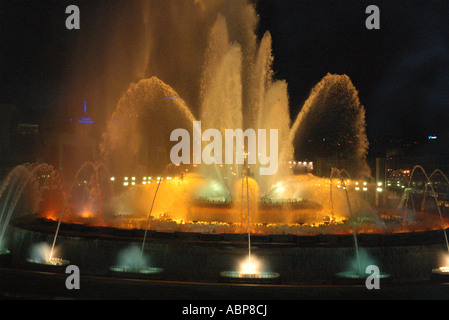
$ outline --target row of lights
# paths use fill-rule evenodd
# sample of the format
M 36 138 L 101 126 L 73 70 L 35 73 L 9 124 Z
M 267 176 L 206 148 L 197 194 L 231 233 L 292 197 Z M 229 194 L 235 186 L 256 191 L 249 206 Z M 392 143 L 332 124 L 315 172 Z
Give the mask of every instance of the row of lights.
M 357 191 L 361 191 L 360 190 L 367 192 L 365 191 L 368 191 L 367 182 L 363 182 L 362 185 L 364 186 L 360 187 L 359 184 L 359 182 L 355 182 L 355 186 L 356 185 L 354 189 Z M 376 191 L 379 192 L 383 192 L 383 188 L 382 187 L 383 183 L 378 181 Z M 340 182 L 339 184 L 338 182 L 337 188 L 341 188 Z M 346 187 L 343 187 L 343 189 L 346 189 Z
M 395 185 L 398 187 L 400 187 L 404 189 L 405 187 L 403 184 L 402 186 L 399 182 Z M 392 183 L 388 182 L 390 183 L 387 183 L 387 186 L 390 187 L 392 186 Z
M 132 186 L 136 185 L 136 177 L 130 177 L 132 178 L 126 177 L 124 177 L 123 180 L 123 185 L 126 186 L 132 185 Z M 152 180 L 152 177 L 143 177 L 142 180 L 143 180 L 142 183 L 143 185 L 150 184 Z M 164 179 L 166 180 L 170 180 L 174 178 L 170 177 L 157 177 L 156 180 L 159 181 Z M 111 182 L 115 182 L 116 180 L 116 178 L 115 177 L 111 177 L 110 180 Z
M 308 162 L 310 163 L 304 162 L 297 161 L 299 162 L 293 161 L 289 161 L 289 164 L 292 164 L 297 165 L 295 164 L 301 165 L 301 164 L 305 166 L 307 165 L 312 166 L 313 164 L 313 162 Z

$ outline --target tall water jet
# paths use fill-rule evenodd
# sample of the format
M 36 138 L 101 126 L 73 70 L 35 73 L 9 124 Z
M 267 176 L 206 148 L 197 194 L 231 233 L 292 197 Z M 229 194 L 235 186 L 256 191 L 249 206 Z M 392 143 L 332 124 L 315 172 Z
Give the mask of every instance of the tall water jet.
M 358 93 L 349 77 L 345 75 L 336 75 L 328 74 L 313 88 L 309 97 L 297 117 L 292 127 L 290 137 L 297 154 L 304 158 L 310 158 L 314 153 L 324 157 L 336 158 L 344 163 L 344 167 L 350 168 L 351 174 L 354 178 L 361 177 L 368 177 L 372 174 L 366 162 L 368 143 L 365 127 L 365 108 L 360 104 Z
M 195 119 L 190 110 L 180 96 L 169 86 L 156 77 L 152 77 L 132 84 L 120 100 L 109 122 L 100 147 L 102 156 L 106 164 L 114 174 L 124 176 L 136 173 L 127 171 L 132 167 L 136 171 L 141 167 L 156 172 L 160 172 L 170 162 L 169 155 L 172 144 L 169 137 L 172 131 L 181 127 L 192 133 L 192 125 Z
M 331 177 L 331 182 L 336 174 L 341 181 L 345 193 L 352 229 L 353 238 L 355 250 L 355 262 L 351 267 L 356 269 L 356 271 L 353 270 L 336 273 L 337 278 L 341 279 L 345 281 L 357 281 L 364 280 L 369 275 L 367 267 L 371 264 L 369 257 L 367 253 L 363 251 L 364 256 L 363 263 L 361 255 L 362 251 L 359 247 L 355 222 L 355 218 L 349 196 L 348 187 L 342 174 L 346 174 L 347 178 L 351 179 L 351 175 L 349 173 L 346 169 L 339 170 L 335 168 L 332 168 Z M 380 279 L 381 278 L 385 279 L 390 277 L 390 275 L 381 271 L 379 274 L 375 274 L 375 277 Z
M 268 87 L 264 95 L 263 106 L 259 109 L 258 118 L 258 123 L 256 127 L 259 129 L 264 129 L 268 132 L 273 129 L 277 130 L 278 134 L 278 171 L 273 175 L 263 176 L 258 174 L 261 166 L 259 163 L 253 167 L 254 177 L 258 182 L 261 195 L 265 195 L 275 183 L 292 177 L 292 171 L 287 164 L 294 158 L 293 151 L 293 146 L 289 138 L 290 132 L 290 126 L 289 101 L 287 86 L 286 81 L 273 81 Z M 271 141 L 267 138 L 267 150 L 269 150 Z
M 251 248 L 251 202 L 252 204 L 251 198 L 258 195 L 257 188 L 251 187 L 250 189 L 249 167 L 247 161 L 248 154 L 245 154 L 245 162 L 242 169 L 241 188 L 241 215 L 243 219 L 243 212 L 246 211 L 246 216 L 248 247 L 248 252 L 247 259 L 241 263 L 240 270 L 238 271 L 224 271 L 220 272 L 220 276 L 223 281 L 250 283 L 263 283 L 265 282 L 270 283 L 277 282 L 280 276 L 279 273 L 261 271 L 262 266 L 261 266 L 259 261 L 252 255 Z M 244 202 L 243 200 L 246 196 L 246 205 L 244 208 Z M 257 206 L 254 206 L 254 211 L 257 211 Z M 242 218 L 242 226 L 244 224 Z
M 76 184 L 80 175 L 86 168 L 90 168 L 94 173 L 92 176 L 96 181 L 96 185 L 98 188 L 98 168 L 103 165 L 99 165 L 88 161 L 81 166 L 76 173 L 65 199 L 61 213 L 59 217 L 57 227 L 55 233 L 48 260 L 49 263 L 51 263 L 55 260 L 54 256 L 54 251 L 56 243 L 58 237 L 61 224 L 63 220 L 64 214 L 69 203 L 70 198 L 73 190 Z M 102 208 L 98 211 L 101 212 Z
M 54 172 L 53 167 L 47 164 L 24 164 L 16 167 L 10 172 L 2 182 L 0 186 L 1 213 L 0 218 L 0 244 L 4 244 L 4 239 L 6 231 L 20 199 L 22 199 L 22 203 L 28 203 L 33 207 L 28 209 L 29 210 L 35 209 L 42 193 L 41 188 L 50 181 L 50 186 L 54 178 L 55 170 Z M 33 201 L 21 197 L 25 189 L 32 184 L 32 189 L 27 194 L 28 197 L 35 196 L 37 200 Z
M 251 220 L 250 201 L 249 180 L 249 168 L 247 163 L 245 163 L 244 174 L 244 175 L 246 182 L 246 188 L 247 208 L 247 219 L 248 239 L 248 264 L 250 269 L 249 270 L 250 273 L 254 273 L 258 270 L 253 270 L 255 269 L 251 266 L 253 265 L 251 259 Z
M 445 224 L 438 201 L 436 197 L 436 194 L 432 183 L 429 177 L 423 167 L 419 165 L 417 165 L 413 167 L 408 184 L 408 190 L 410 187 L 410 185 L 413 178 L 414 174 L 417 169 L 421 170 L 424 175 L 426 179 L 426 188 L 427 190 L 427 185 L 429 185 L 431 189 L 432 193 L 432 196 L 435 200 L 436 207 L 438 212 L 444 237 L 447 250 L 449 253 L 449 244 L 446 227 Z
M 332 179 L 337 178 L 342 182 L 346 198 L 347 206 L 349 213 L 350 220 L 351 224 L 355 250 L 357 266 L 357 270 L 356 274 L 361 275 L 363 274 L 361 268 L 359 249 L 358 244 L 357 235 L 355 227 L 355 221 L 351 204 L 349 197 L 348 190 L 344 178 L 341 174 L 345 173 L 349 175 L 346 170 L 339 170 L 335 168 L 332 168 L 330 177 L 331 185 L 331 191 L 332 189 Z M 333 205 L 333 199 L 331 198 L 332 207 Z M 332 192 L 330 193 L 331 197 L 332 197 Z
M 162 179 L 160 179 L 157 183 L 157 187 L 153 198 L 151 206 L 149 211 L 148 218 L 145 228 L 144 236 L 142 241 L 140 257 L 140 260 L 142 260 L 146 241 L 147 235 L 148 230 L 150 221 L 151 218 L 154 205 L 157 195 L 159 189 L 162 181 Z
M 230 43 L 229 39 L 227 26 L 225 18 L 219 14 L 216 21 L 211 30 L 209 37 L 209 44 L 205 59 L 205 63 L 202 81 L 201 106 L 202 130 L 218 129 L 224 137 L 226 129 L 233 129 L 242 128 L 242 55 L 241 46 L 237 43 Z M 211 169 L 210 165 L 203 169 L 205 176 L 210 177 L 215 177 L 224 182 L 214 164 Z M 234 154 L 236 149 L 242 146 L 233 146 Z M 234 170 L 239 170 L 236 165 Z

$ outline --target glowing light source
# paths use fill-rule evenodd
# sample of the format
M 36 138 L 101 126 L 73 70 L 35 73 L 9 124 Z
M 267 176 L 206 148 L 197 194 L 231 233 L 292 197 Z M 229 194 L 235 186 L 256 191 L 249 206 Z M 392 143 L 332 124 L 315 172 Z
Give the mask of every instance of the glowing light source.
M 248 259 L 244 261 L 241 265 L 240 272 L 243 274 L 254 274 L 258 273 L 259 265 L 259 263 L 253 258 L 249 257 Z
M 92 124 L 94 123 L 91 119 L 87 118 L 83 118 L 77 122 L 80 122 L 78 123 L 88 124 Z
M 444 267 L 439 267 L 438 271 L 439 270 L 444 273 L 449 273 L 449 266 L 442 266 Z
M 92 212 L 85 210 L 81 215 L 82 218 L 91 218 L 93 216 Z

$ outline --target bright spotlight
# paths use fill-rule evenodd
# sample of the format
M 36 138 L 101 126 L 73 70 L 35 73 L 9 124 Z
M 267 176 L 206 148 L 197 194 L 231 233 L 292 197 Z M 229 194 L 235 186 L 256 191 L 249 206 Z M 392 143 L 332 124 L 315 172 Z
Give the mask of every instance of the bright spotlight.
M 241 266 L 240 272 L 243 274 L 254 274 L 258 273 L 259 263 L 252 257 L 250 258 L 249 258 L 242 263 Z

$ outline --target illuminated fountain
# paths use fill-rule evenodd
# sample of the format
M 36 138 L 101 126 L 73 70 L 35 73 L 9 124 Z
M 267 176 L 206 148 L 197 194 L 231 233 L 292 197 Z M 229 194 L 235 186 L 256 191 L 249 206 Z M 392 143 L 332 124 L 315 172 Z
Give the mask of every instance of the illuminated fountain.
M 6 243 L 5 238 L 10 222 L 16 211 L 22 211 L 27 210 L 27 207 L 35 210 L 43 194 L 49 190 L 60 189 L 60 178 L 58 173 L 54 170 L 52 166 L 45 164 L 24 164 L 16 167 L 9 173 L 0 186 L 1 213 L 0 220 L 0 264 L 4 265 L 8 265 L 10 261 L 10 252 L 6 247 Z M 16 209 L 21 199 L 21 208 L 18 210 Z M 26 196 L 22 197 L 25 190 Z
M 427 192 L 427 187 L 430 186 L 431 190 L 431 197 L 434 198 L 436 207 L 438 212 L 444 237 L 447 250 L 449 253 L 449 245 L 447 233 L 445 224 L 437 198 L 432 182 L 430 178 L 435 174 L 438 173 L 442 173 L 441 170 L 436 170 L 432 173 L 430 177 L 427 174 L 423 167 L 419 165 L 416 165 L 413 169 L 411 175 L 408 185 L 408 189 L 410 189 L 410 184 L 413 178 L 414 173 L 416 169 L 420 169 L 424 175 L 426 179 L 423 202 L 422 206 L 424 207 L 425 203 L 425 196 Z M 448 178 L 443 174 L 443 175 L 448 183 L 449 182 Z
M 246 180 L 246 191 L 247 213 L 248 246 L 248 257 L 241 265 L 240 271 L 224 271 L 220 272 L 220 276 L 224 281 L 237 282 L 254 283 L 277 282 L 280 276 L 279 273 L 273 272 L 260 271 L 261 268 L 260 263 L 256 258 L 254 258 L 251 252 L 251 212 L 250 205 L 251 201 L 250 197 L 249 178 L 249 167 L 247 163 L 247 153 L 245 153 L 245 161 L 244 168 L 242 171 L 242 186 L 241 209 L 243 213 L 243 197 L 244 183 Z
M 149 278 L 153 279 L 158 278 L 163 274 L 164 270 L 165 269 L 153 267 L 148 266 L 148 259 L 142 252 L 140 248 L 135 246 L 130 247 L 125 249 L 120 252 L 117 258 L 117 263 L 115 266 L 111 266 L 109 269 L 113 275 L 117 275 L 121 277 L 124 275 L 128 277 L 145 278 Z
M 342 178 L 341 173 L 345 173 L 347 175 L 351 178 L 348 172 L 344 169 L 340 171 L 334 168 L 333 167 L 331 175 L 331 191 L 332 189 L 332 182 L 335 172 L 341 180 L 346 197 L 349 212 L 352 226 L 352 231 L 355 249 L 355 257 L 356 265 L 352 264 L 352 270 L 337 273 L 336 275 L 338 278 L 354 280 L 364 280 L 369 274 L 364 271 L 369 264 L 367 262 L 363 263 L 361 258 L 360 249 L 358 243 L 356 227 L 348 192 L 348 188 L 346 184 L 344 179 Z M 391 275 L 384 273 L 382 273 L 376 276 L 382 278 L 387 278 Z M 365 261 L 368 259 L 362 259 Z
M 185 279 L 188 271 L 201 273 L 192 279 L 215 278 L 225 264 L 244 253 L 239 271 L 223 271 L 219 276 L 227 281 L 269 282 L 278 281 L 280 276 L 297 275 L 304 264 L 277 263 L 279 273 L 262 271 L 268 265 L 259 253 L 263 250 L 267 258 L 281 248 L 290 261 L 296 261 L 305 253 L 320 257 L 320 268 L 334 248 L 342 262 L 355 247 L 355 265 L 347 277 L 363 275 L 364 263 L 360 247 L 374 236 L 374 245 L 387 234 L 409 241 L 408 234 L 439 230 L 438 224 L 394 220 L 401 210 L 385 213 L 368 199 L 368 193 L 388 193 L 373 182 L 366 160 L 368 145 L 365 129 L 365 110 L 360 102 L 356 88 L 348 76 L 329 74 L 316 84 L 295 119 L 291 119 L 287 82 L 274 79 L 271 35 L 267 31 L 259 42 L 256 35 L 257 15 L 254 6 L 247 1 L 192 1 L 181 10 L 173 3 L 159 2 L 157 9 L 152 2 L 136 0 L 138 11 L 135 16 L 145 30 L 134 34 L 139 47 L 123 47 L 124 39 L 113 36 L 111 52 L 129 52 L 131 64 L 114 61 L 107 69 L 115 75 L 106 80 L 106 93 L 93 85 L 88 86 L 98 105 L 108 105 L 105 130 L 100 141 L 98 162 L 87 162 L 71 177 L 64 177 L 68 186 L 48 187 L 59 192 L 48 192 L 41 179 L 35 192 L 24 191 L 29 169 L 21 166 L 8 176 L 0 190 L 1 207 L 0 230 L 1 255 L 8 255 L 6 231 L 10 220 L 14 222 L 18 249 L 42 242 L 53 243 L 48 253 L 29 259 L 36 264 L 63 264 L 69 261 L 55 259 L 55 246 L 64 247 L 64 253 L 75 265 L 87 255 L 84 268 L 107 270 L 115 275 L 161 275 L 163 271 L 177 272 L 179 279 Z M 193 137 L 195 121 L 202 121 L 202 130 L 217 129 L 224 135 L 225 129 L 278 129 L 278 171 L 273 175 L 260 175 L 261 164 L 216 164 L 195 163 L 170 166 L 171 134 L 175 129 L 186 129 Z M 345 158 L 344 171 L 329 170 L 330 177 L 320 177 L 309 172 L 295 175 L 292 168 L 300 157 L 315 166 L 307 154 L 297 154 L 313 146 L 320 149 L 323 158 Z M 165 268 L 152 268 L 144 251 L 149 242 L 154 263 Z M 26 202 L 22 194 L 32 199 L 28 209 L 17 208 L 16 203 Z M 337 265 L 333 264 L 322 272 L 332 276 Z M 249 151 L 244 142 L 231 148 Z M 188 267 L 180 264 L 181 259 L 192 262 Z M 118 251 L 122 242 L 127 244 L 123 253 Z M 396 238 L 388 241 L 389 246 L 396 245 Z M 310 275 L 318 269 L 309 265 Z M 316 247 L 325 249 L 310 253 Z M 14 212 L 30 214 L 22 217 Z M 49 177 L 58 176 L 53 170 Z M 158 15 L 164 8 L 167 14 Z M 115 264 L 109 257 L 118 258 Z M 130 64 L 132 70 L 124 70 Z
M 56 271 L 63 272 L 70 262 L 61 258 L 56 258 L 51 255 L 55 253 L 55 248 L 45 243 L 34 244 L 30 251 L 30 257 L 26 259 L 27 263 L 28 263 L 30 268 L 35 269 L 55 272 Z
M 436 205 L 441 222 L 443 232 L 447 250 L 448 252 L 443 255 L 444 257 L 443 265 L 441 267 L 432 270 L 432 278 L 444 281 L 449 281 L 449 266 L 448 261 L 449 249 L 449 245 L 446 227 L 437 197 L 431 178 L 439 174 L 444 178 L 449 187 L 449 180 L 447 176 L 439 169 L 434 170 L 430 176 L 427 175 L 424 169 L 420 166 L 414 166 L 409 182 L 408 189 L 410 189 L 410 183 L 412 179 L 414 171 L 418 168 L 422 170 L 427 179 L 427 183 L 425 185 L 424 196 L 422 204 L 422 208 L 425 206 L 425 202 L 427 191 L 429 185 L 431 189 L 431 197 L 433 197 Z
M 263 116 L 259 114 L 258 119 L 262 129 L 278 129 L 281 143 L 280 147 L 278 172 L 273 176 L 259 175 L 260 164 L 250 165 L 252 181 L 257 184 L 259 201 L 254 212 L 252 227 L 254 233 L 263 232 L 264 224 L 283 224 L 287 227 L 302 220 L 309 224 L 323 224 L 324 210 L 329 210 L 323 207 L 329 195 L 323 190 L 319 191 L 316 185 L 327 184 L 328 180 L 310 176 L 294 176 L 289 168 L 288 159 L 292 159 L 293 145 L 297 132 L 306 118 L 305 113 L 311 112 L 318 103 L 322 103 L 322 95 L 328 96 L 334 87 L 342 94 L 341 87 L 346 88 L 349 94 L 354 95 L 352 85 L 348 77 L 327 75 L 313 92 L 294 126 L 289 128 L 288 112 L 285 113 L 287 118 L 276 123 L 269 117 L 264 124 Z M 148 153 L 144 136 L 154 137 L 162 149 L 170 150 L 170 143 L 160 142 L 154 129 L 170 132 L 178 126 L 191 130 L 193 117 L 182 99 L 164 100 L 166 96 L 179 96 L 175 91 L 155 77 L 133 85 L 120 101 L 112 118 L 120 119 L 129 114 L 140 114 L 135 118 L 131 117 L 129 125 L 117 125 L 115 120 L 110 122 L 102 146 L 105 162 L 122 171 L 121 159 L 122 154 L 129 155 L 123 161 L 127 167 L 126 163 L 133 159 L 141 157 L 140 152 Z M 237 206 L 231 205 L 238 200 L 239 177 L 242 170 L 241 165 L 195 165 L 188 166 L 183 173 L 176 176 L 182 185 L 194 184 L 193 188 L 187 186 L 189 195 L 164 192 L 166 206 L 155 207 L 156 218 L 162 214 L 177 222 L 180 229 L 185 228 L 178 222 L 189 223 L 193 221 L 217 222 L 229 225 L 229 232 L 233 233 L 233 223 L 242 225 L 243 221 Z M 244 119 L 241 105 L 231 112 L 217 113 L 216 106 L 206 105 L 202 122 L 203 128 L 238 128 Z M 136 213 L 145 211 L 142 207 L 132 212 L 120 210 L 123 206 L 136 207 L 137 201 L 120 193 L 111 201 L 122 202 L 105 210 L 103 217 L 106 224 L 119 215 L 125 221 L 128 216 L 135 223 L 133 227 L 143 228 L 147 215 L 140 215 L 140 223 Z M 266 93 L 272 113 L 287 108 L 285 93 L 286 87 L 280 82 L 272 85 Z M 143 128 L 144 132 L 139 131 L 141 118 L 146 119 L 158 113 L 158 122 Z M 142 193 L 148 192 L 147 199 L 151 198 L 155 188 L 148 184 L 130 186 L 125 183 L 130 189 L 139 188 Z M 335 209 L 331 212 L 341 219 L 342 214 L 336 214 L 338 207 L 341 207 L 345 197 L 335 196 Z M 139 145 L 129 145 L 120 138 L 132 135 L 138 137 Z M 175 207 L 170 207 L 174 198 L 183 199 L 185 203 L 180 203 Z M 160 114 L 146 106 L 154 106 L 155 110 L 163 110 L 168 114 Z M 237 94 L 230 92 L 225 96 Z M 159 223 L 152 223 L 155 228 Z M 365 161 L 361 155 L 360 162 Z M 257 110 L 261 113 L 267 110 Z M 234 150 L 240 146 L 235 145 Z M 127 201 L 135 203 L 123 203 Z
M 363 178 L 369 177 L 366 161 L 367 143 L 365 128 L 364 108 L 358 98 L 358 93 L 348 76 L 328 74 L 314 87 L 295 120 L 291 120 L 287 82 L 274 79 L 271 34 L 267 31 L 258 42 L 256 35 L 257 15 L 253 6 L 245 1 L 231 1 L 221 5 L 213 1 L 207 4 L 194 2 L 191 9 L 195 14 L 184 11 L 183 19 L 177 19 L 177 13 L 165 23 L 189 30 L 178 21 L 197 21 L 198 15 L 203 17 L 202 40 L 189 42 L 197 45 L 190 49 L 201 53 L 191 55 L 181 48 L 167 52 L 178 65 L 173 69 L 166 65 L 165 57 L 148 59 L 142 67 L 148 67 L 147 75 L 139 78 L 125 88 L 108 119 L 107 125 L 100 144 L 101 164 L 110 171 L 115 191 L 107 198 L 101 190 L 97 211 L 86 210 L 90 220 L 72 213 L 66 215 L 64 206 L 59 217 L 42 212 L 44 217 L 66 222 L 117 228 L 145 230 L 151 217 L 151 229 L 191 232 L 241 233 L 246 225 L 238 203 L 242 164 L 193 164 L 184 166 L 182 173 L 161 178 L 173 178 L 158 195 L 158 201 L 153 206 L 151 202 L 157 189 L 154 172 L 160 172 L 170 162 L 169 155 L 174 143 L 170 137 L 175 129 L 186 129 L 192 137 L 194 133 L 193 123 L 201 120 L 202 130 L 217 129 L 223 134 L 226 129 L 278 130 L 278 171 L 273 175 L 261 175 L 259 169 L 267 167 L 259 163 L 249 165 L 250 173 L 249 180 L 257 186 L 256 202 L 249 228 L 253 234 L 302 234 L 304 229 L 319 232 L 315 227 L 327 225 L 329 214 L 333 219 L 331 226 L 340 234 L 344 228 L 350 233 L 351 227 L 344 223 L 349 216 L 344 207 L 346 201 L 343 194 L 335 192 L 331 211 L 328 206 L 327 179 L 307 174 L 300 176 L 293 175 L 291 165 L 296 147 L 313 127 L 340 115 L 339 131 L 333 133 L 327 140 L 338 139 L 339 147 L 351 161 L 352 176 Z M 202 57 L 190 64 L 181 63 L 187 56 Z M 236 141 L 232 151 L 248 148 L 244 142 L 241 147 Z M 179 82 L 180 74 L 190 74 L 188 81 Z M 157 34 L 154 39 L 141 39 L 145 42 L 160 40 Z M 145 36 L 154 32 L 150 27 Z M 152 24 L 156 17 L 144 23 Z M 80 183 L 76 176 L 73 183 Z M 195 72 L 187 72 L 195 67 Z
M 160 187 L 163 180 L 162 176 L 157 178 L 157 186 L 154 194 L 149 212 L 147 221 L 145 226 L 145 230 L 140 250 L 140 254 L 136 257 L 136 249 L 130 248 L 121 252 L 118 260 L 119 264 L 115 266 L 110 267 L 110 271 L 114 273 L 123 273 L 128 274 L 135 275 L 139 277 L 152 277 L 159 276 L 165 271 L 162 268 L 150 267 L 148 265 L 146 257 L 144 255 L 144 251 L 147 238 L 147 234 L 152 216 L 153 209 L 157 196 Z M 171 165 L 167 166 L 162 175 L 163 176 Z

